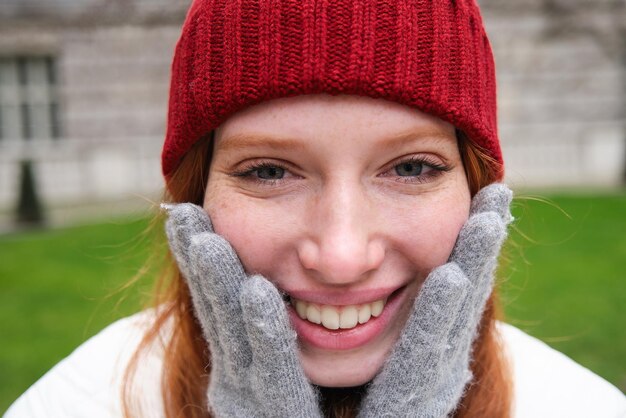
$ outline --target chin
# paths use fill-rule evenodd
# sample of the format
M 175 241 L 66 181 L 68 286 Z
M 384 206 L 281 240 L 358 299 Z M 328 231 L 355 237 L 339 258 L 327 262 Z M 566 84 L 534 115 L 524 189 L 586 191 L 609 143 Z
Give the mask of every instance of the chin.
M 361 353 L 357 352 L 351 353 L 325 352 L 301 352 L 301 361 L 305 374 L 311 383 L 320 386 L 337 388 L 359 386 L 371 381 L 381 369 L 387 356 L 388 349 L 376 352 L 368 353 Z

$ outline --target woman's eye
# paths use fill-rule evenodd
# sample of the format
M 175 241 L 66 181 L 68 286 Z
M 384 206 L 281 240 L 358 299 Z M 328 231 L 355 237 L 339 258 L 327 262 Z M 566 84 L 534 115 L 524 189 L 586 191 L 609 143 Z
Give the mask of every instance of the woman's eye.
M 452 170 L 451 166 L 445 164 L 441 161 L 429 156 L 421 156 L 417 155 L 397 162 L 391 168 L 386 170 L 383 176 L 391 176 L 397 181 L 409 184 L 419 184 L 433 181 L 445 172 Z
M 246 181 L 251 181 L 265 186 L 268 185 L 275 185 L 292 177 L 294 177 L 287 167 L 283 167 L 279 164 L 271 162 L 257 162 L 259 163 L 254 163 L 237 171 L 231 172 L 231 176 L 240 178 Z
M 424 165 L 422 163 L 418 162 L 411 161 L 407 161 L 399 164 L 395 166 L 395 171 L 397 175 L 405 177 L 408 176 L 418 176 L 422 173 Z
M 277 166 L 263 166 L 255 169 L 257 177 L 264 180 L 275 180 L 282 179 L 285 174 L 285 169 Z

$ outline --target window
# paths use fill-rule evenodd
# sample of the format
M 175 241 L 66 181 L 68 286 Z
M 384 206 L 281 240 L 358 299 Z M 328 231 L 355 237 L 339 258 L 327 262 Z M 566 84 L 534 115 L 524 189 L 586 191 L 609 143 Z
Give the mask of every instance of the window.
M 12 57 L 0 57 L 0 140 L 24 140 L 54 138 L 60 138 L 60 132 L 57 91 L 57 78 L 54 58 L 50 56 L 16 56 Z

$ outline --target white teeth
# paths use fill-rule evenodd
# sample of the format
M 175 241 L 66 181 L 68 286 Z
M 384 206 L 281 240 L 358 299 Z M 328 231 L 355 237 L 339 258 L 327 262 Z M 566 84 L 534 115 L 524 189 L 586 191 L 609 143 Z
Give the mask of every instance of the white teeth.
M 358 320 L 359 324 L 363 324 L 367 322 L 371 317 L 371 306 L 370 304 L 366 304 L 361 306 L 358 311 Z
M 316 324 L 320 324 L 324 327 L 331 330 L 344 329 L 350 329 L 355 327 L 359 324 L 366 324 L 372 317 L 378 317 L 384 309 L 387 299 L 382 299 L 370 303 L 359 305 L 336 306 L 328 305 L 319 305 L 296 299 L 291 297 L 291 302 L 300 318 Z
M 323 326 L 328 329 L 335 330 L 339 328 L 339 314 L 335 308 L 327 305 L 323 305 L 321 309 L 321 317 Z
M 306 319 L 311 322 L 316 324 L 320 324 L 321 322 L 321 315 L 320 311 L 317 306 L 311 304 L 307 306 L 306 313 Z
M 371 315 L 375 317 L 378 317 L 382 312 L 385 304 L 385 300 L 380 300 L 373 302 L 371 305 Z
M 304 302 L 291 299 L 292 305 L 295 305 L 296 312 L 297 312 L 299 317 L 302 319 L 306 319 L 307 317 L 307 304 Z
M 339 327 L 343 329 L 348 329 L 353 328 L 357 325 L 358 321 L 358 311 L 356 306 L 346 306 L 342 311 L 339 317 Z

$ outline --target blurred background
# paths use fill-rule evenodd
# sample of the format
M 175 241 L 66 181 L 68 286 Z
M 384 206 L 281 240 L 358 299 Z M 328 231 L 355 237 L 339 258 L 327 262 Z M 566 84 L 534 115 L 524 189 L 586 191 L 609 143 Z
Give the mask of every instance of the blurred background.
M 140 310 L 153 278 L 144 266 L 162 232 L 145 232 L 163 186 L 159 157 L 165 129 L 170 60 L 190 0 L 0 0 L 0 411 L 77 345 L 117 318 Z M 538 337 L 626 391 L 626 65 L 626 0 L 481 0 L 483 15 L 495 54 L 498 73 L 500 134 L 507 168 L 507 181 L 518 193 L 513 212 L 517 219 L 501 270 L 504 309 L 509 322 Z M 119 290 L 140 271 L 147 274 L 127 290 Z

